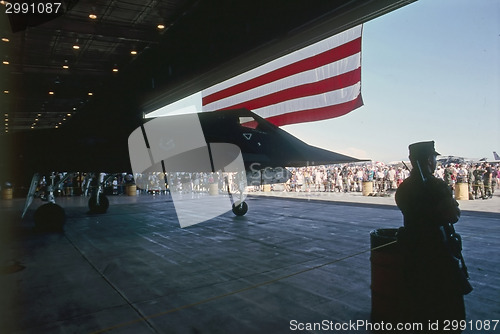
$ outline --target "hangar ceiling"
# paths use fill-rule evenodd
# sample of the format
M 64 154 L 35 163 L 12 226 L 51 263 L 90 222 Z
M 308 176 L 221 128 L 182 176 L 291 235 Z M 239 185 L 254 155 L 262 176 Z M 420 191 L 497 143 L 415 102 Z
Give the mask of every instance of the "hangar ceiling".
M 9 7 L 15 13 L 15 7 L 3 1 L 0 16 L 0 55 L 2 62 L 0 69 L 0 106 L 4 119 L 0 134 L 61 128 L 75 122 L 91 108 L 95 108 L 94 100 L 104 100 L 116 96 L 132 94 L 144 101 L 143 106 L 133 111 L 138 114 L 156 108 L 281 55 L 410 3 L 415 0 L 237 0 L 59 0 L 61 4 L 58 15 L 24 14 L 4 14 Z

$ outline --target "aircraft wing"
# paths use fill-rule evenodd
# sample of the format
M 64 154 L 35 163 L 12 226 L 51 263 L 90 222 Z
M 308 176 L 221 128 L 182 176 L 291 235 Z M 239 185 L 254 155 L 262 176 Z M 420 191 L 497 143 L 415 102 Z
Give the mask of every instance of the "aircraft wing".
M 128 140 L 131 164 L 134 174 L 153 172 L 173 173 L 182 172 L 194 173 L 199 172 L 209 173 L 221 170 L 226 171 L 238 157 L 242 158 L 237 170 L 251 175 L 266 170 L 267 180 L 257 179 L 262 183 L 283 183 L 291 176 L 284 167 L 296 167 L 357 162 L 362 160 L 312 146 L 305 143 L 247 109 L 236 109 L 161 117 L 148 121 L 133 131 Z M 274 174 L 280 174 L 275 177 L 269 177 Z
M 207 142 L 220 142 L 233 143 L 241 149 L 246 169 L 272 167 L 298 167 L 316 165 L 358 162 L 362 160 L 309 145 L 245 108 L 236 110 L 223 110 L 198 114 L 203 131 Z

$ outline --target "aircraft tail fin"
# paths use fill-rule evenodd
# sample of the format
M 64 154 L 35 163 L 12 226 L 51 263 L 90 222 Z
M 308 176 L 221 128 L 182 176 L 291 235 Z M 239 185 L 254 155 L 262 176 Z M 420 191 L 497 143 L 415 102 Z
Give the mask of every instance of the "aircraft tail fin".
M 494 160 L 500 160 L 500 156 L 498 155 L 496 151 L 493 151 Z

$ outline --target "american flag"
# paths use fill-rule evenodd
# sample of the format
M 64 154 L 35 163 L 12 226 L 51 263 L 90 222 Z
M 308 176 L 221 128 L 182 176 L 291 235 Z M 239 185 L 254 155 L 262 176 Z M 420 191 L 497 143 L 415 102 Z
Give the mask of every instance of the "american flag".
M 291 53 L 217 84 L 202 91 L 202 111 L 229 109 L 247 108 L 278 126 L 289 124 L 314 121 L 337 117 L 345 114 L 363 105 L 361 94 L 361 47 L 362 25 L 360 25 Z

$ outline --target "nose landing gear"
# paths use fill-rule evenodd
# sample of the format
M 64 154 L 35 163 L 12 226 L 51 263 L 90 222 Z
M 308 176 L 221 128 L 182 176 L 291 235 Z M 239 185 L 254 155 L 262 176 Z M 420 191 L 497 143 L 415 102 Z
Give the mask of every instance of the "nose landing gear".
M 241 202 L 241 203 L 237 205 L 235 204 L 232 205 L 232 212 L 237 216 L 242 216 L 246 214 L 248 210 L 248 206 L 246 202 Z

